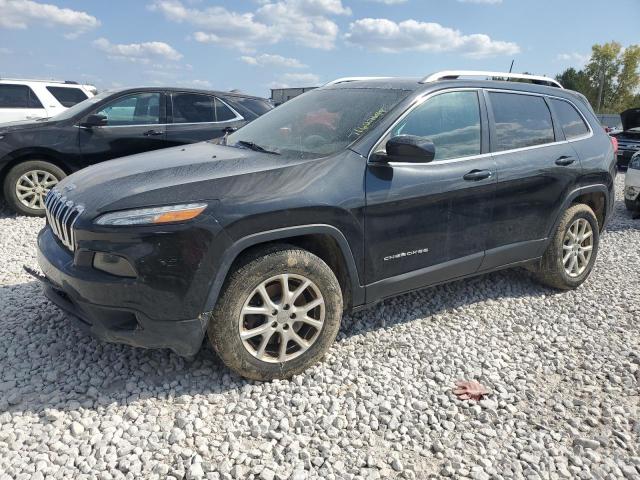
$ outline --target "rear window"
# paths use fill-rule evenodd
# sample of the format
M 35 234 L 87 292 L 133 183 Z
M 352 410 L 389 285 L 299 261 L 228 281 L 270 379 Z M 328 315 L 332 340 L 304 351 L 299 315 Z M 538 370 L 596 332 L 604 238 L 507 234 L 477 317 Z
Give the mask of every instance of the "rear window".
M 75 105 L 87 99 L 88 97 L 82 90 L 78 88 L 68 87 L 59 87 L 49 86 L 45 88 L 56 98 L 61 105 L 68 108 Z
M 2 84 L 0 87 L 0 108 L 43 108 L 41 103 L 31 88 L 25 85 L 7 84 Z
M 272 109 L 274 107 L 268 101 L 260 99 L 254 98 L 237 97 L 233 97 L 233 101 L 239 104 L 243 107 L 259 116 L 262 115 Z
M 490 99 L 495 121 L 496 136 L 494 144 L 494 151 L 500 151 L 521 148 L 555 142 L 551 113 L 543 97 L 531 95 L 491 92 Z
M 570 103 L 556 99 L 551 99 L 552 104 L 567 140 L 583 136 L 589 133 L 589 129 L 585 123 L 582 117 Z

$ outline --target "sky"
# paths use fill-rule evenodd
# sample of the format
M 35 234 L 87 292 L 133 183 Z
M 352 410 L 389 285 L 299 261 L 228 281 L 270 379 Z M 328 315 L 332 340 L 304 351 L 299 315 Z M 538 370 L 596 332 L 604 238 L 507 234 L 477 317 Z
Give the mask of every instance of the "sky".
M 514 59 L 514 70 L 552 76 L 569 66 L 580 67 L 588 60 L 592 44 L 615 40 L 625 45 L 640 43 L 640 0 L 618 0 L 613 4 L 592 0 L 47 0 L 0 0 L 0 77 L 74 80 L 95 85 L 101 90 L 126 86 L 161 85 L 226 90 L 237 89 L 252 94 L 268 97 L 270 88 L 318 85 L 343 76 L 422 76 L 443 69 L 507 70 Z

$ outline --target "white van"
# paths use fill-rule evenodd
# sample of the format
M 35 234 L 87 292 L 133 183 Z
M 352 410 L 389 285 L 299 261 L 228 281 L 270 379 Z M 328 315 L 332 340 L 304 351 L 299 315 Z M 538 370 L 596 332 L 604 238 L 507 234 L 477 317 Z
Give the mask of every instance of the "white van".
M 76 82 L 66 81 L 36 80 L 10 79 L 0 78 L 0 124 L 13 121 L 31 120 L 54 116 L 74 105 L 95 95 L 97 91 L 95 87 L 90 85 L 81 85 Z

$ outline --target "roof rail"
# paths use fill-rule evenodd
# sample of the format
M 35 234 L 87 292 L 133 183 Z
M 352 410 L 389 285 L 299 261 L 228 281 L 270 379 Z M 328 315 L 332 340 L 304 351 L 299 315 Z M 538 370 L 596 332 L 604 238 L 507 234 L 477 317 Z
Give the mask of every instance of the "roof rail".
M 16 81 L 20 81 L 43 82 L 50 83 L 73 84 L 80 84 L 76 81 L 65 80 L 49 79 L 43 79 L 23 78 L 1 77 L 0 76 L 0 80 Z
M 325 86 L 333 85 L 342 83 L 346 83 L 355 81 L 372 80 L 377 80 L 381 79 L 392 78 L 393 77 L 343 77 L 329 82 L 324 85 Z
M 550 77 L 533 75 L 504 72 L 453 70 L 446 71 L 441 71 L 430 75 L 421 80 L 420 83 L 429 83 L 441 80 L 447 80 L 456 79 L 462 76 L 496 77 L 509 78 L 530 80 L 534 83 L 543 83 L 560 88 L 564 88 L 558 81 Z

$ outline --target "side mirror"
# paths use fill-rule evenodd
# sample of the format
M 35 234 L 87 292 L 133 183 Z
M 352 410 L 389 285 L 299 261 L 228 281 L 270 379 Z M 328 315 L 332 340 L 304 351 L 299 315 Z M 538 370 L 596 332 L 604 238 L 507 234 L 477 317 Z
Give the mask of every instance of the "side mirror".
M 433 142 L 423 137 L 408 135 L 402 135 L 391 138 L 386 144 L 387 161 L 407 162 L 416 163 L 427 163 L 433 161 L 435 157 L 436 148 Z
M 82 127 L 89 128 L 103 126 L 107 125 L 108 118 L 104 115 L 98 114 L 92 114 L 87 117 L 81 125 Z

